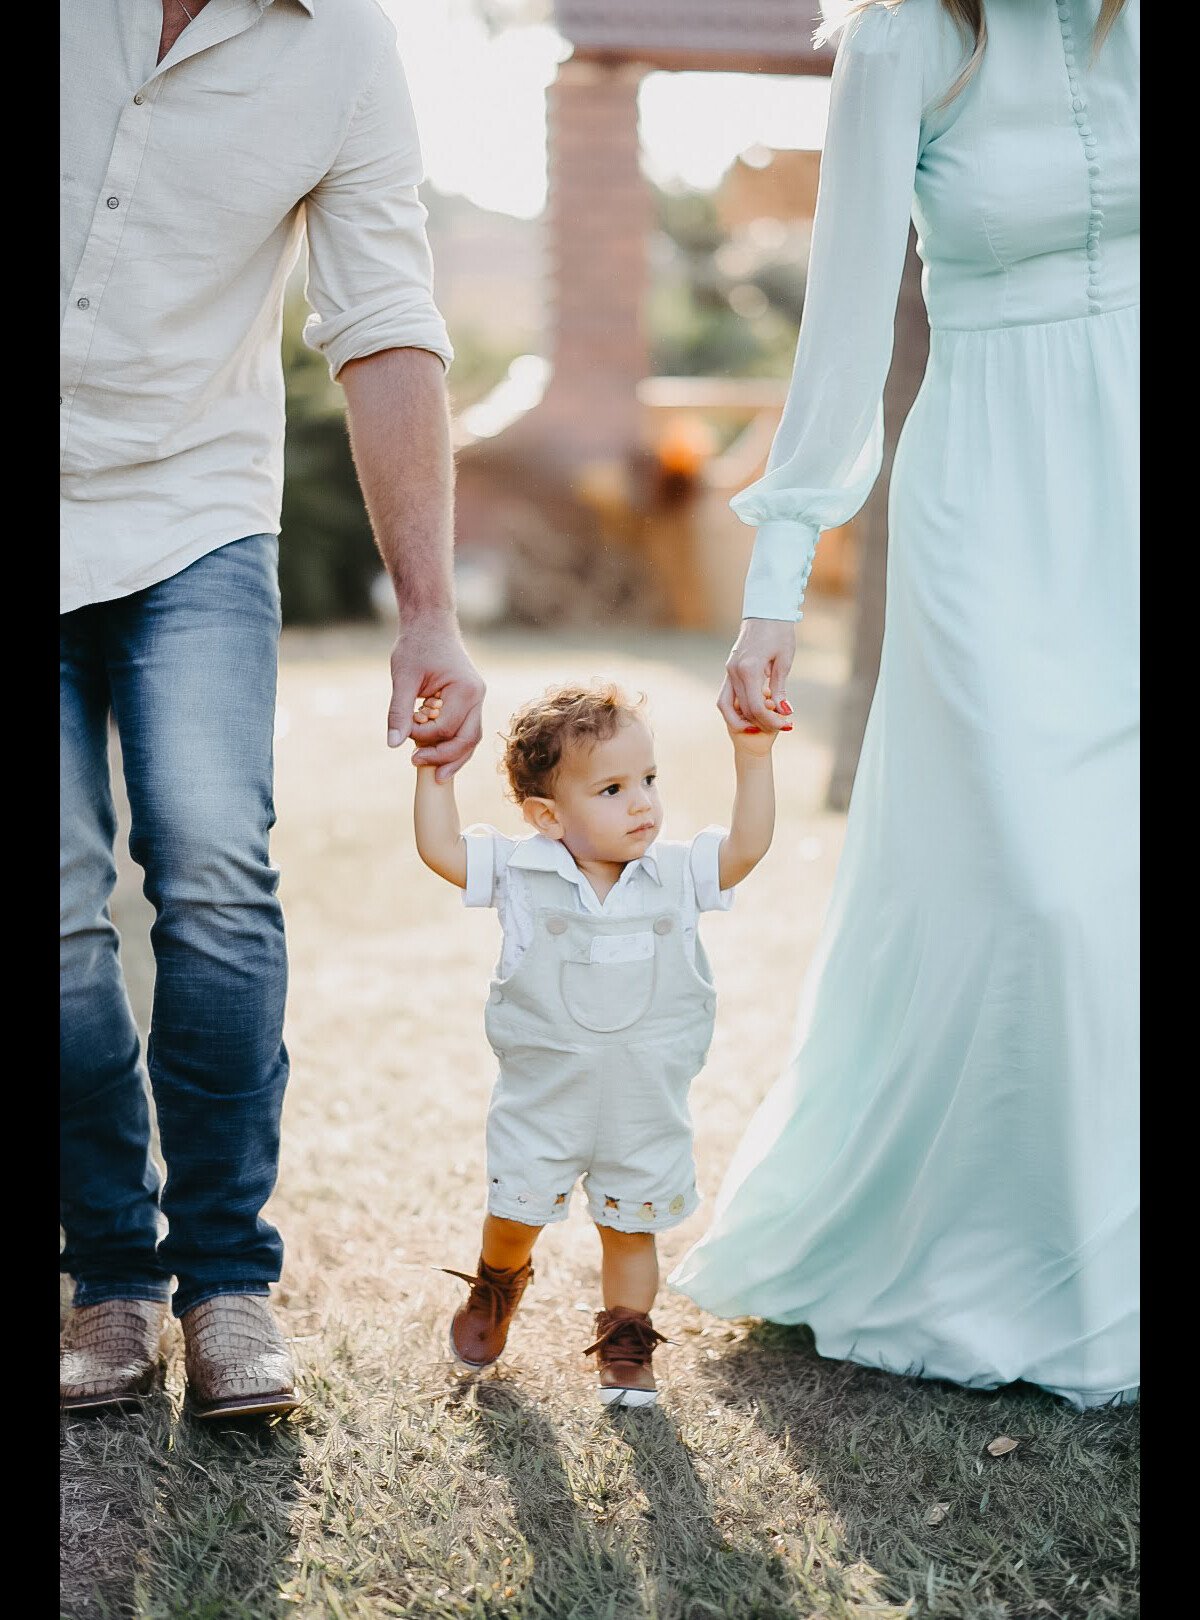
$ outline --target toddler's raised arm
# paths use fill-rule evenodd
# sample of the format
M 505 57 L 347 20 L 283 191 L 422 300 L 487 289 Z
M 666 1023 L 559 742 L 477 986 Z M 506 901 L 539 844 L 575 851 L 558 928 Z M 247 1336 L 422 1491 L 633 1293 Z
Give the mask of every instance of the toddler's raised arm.
M 424 864 L 440 876 L 460 889 L 465 889 L 467 880 L 467 859 L 455 794 L 453 776 L 438 783 L 435 766 L 418 766 L 414 803 L 414 828 L 417 850 Z M 437 699 L 427 699 L 418 713 L 418 720 L 435 718 Z
M 753 870 L 769 849 L 774 832 L 775 804 L 772 752 L 778 733 L 753 730 L 742 732 L 729 728 L 735 756 L 736 790 L 729 832 L 719 849 L 719 880 L 722 890 L 733 888 Z M 791 709 L 784 699 L 781 710 L 790 715 Z M 784 730 L 792 730 L 790 723 Z

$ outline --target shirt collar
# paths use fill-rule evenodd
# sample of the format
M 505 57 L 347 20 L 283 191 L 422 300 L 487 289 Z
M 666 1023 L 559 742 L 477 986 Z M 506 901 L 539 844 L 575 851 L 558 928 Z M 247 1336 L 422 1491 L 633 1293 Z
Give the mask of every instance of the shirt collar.
M 296 0 L 312 17 L 314 11 L 314 0 Z M 276 0 L 257 0 L 260 10 L 266 11 Z
M 508 863 L 510 867 L 528 870 L 553 872 L 578 886 L 586 879 L 565 844 L 539 833 L 519 841 Z M 618 882 L 625 883 L 637 868 L 643 868 L 655 882 L 661 884 L 655 841 L 641 856 L 626 865 Z

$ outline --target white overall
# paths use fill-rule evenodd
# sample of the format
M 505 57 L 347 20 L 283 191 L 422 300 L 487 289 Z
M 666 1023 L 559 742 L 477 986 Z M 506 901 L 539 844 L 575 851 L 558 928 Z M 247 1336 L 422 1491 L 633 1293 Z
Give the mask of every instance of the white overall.
M 687 845 L 659 846 L 660 908 L 636 917 L 603 917 L 566 908 L 568 881 L 552 871 L 527 872 L 536 909 L 534 939 L 509 978 L 493 980 L 485 1015 L 486 1035 L 501 1065 L 487 1123 L 488 1211 L 536 1227 L 566 1218 L 574 1184 L 582 1176 L 593 1221 L 622 1231 L 660 1231 L 682 1222 L 697 1206 L 688 1090 L 706 1058 L 714 1027 L 715 993 L 706 956 L 697 937 L 694 967 L 686 954 L 680 918 L 689 851 Z

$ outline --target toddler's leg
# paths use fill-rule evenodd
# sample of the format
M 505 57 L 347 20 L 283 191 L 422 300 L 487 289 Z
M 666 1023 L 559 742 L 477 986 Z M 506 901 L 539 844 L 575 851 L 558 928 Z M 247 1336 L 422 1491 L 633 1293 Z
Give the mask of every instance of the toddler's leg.
M 528 1259 L 541 1229 L 488 1214 L 485 1219 L 482 1246 L 476 1276 L 451 1271 L 470 1284 L 470 1295 L 451 1320 L 450 1345 L 456 1361 L 470 1372 L 479 1372 L 497 1361 L 505 1348 L 510 1324 L 523 1294 L 534 1273 Z
M 655 1402 L 657 1391 L 652 1364 L 653 1351 L 663 1337 L 654 1329 L 649 1313 L 657 1294 L 659 1272 L 654 1234 L 650 1233 L 628 1233 L 598 1225 L 602 1246 L 602 1281 L 604 1305 L 595 1322 L 596 1339 L 586 1353 L 597 1353 L 601 1401 L 606 1405 L 647 1406 Z
M 604 1305 L 607 1310 L 623 1307 L 641 1313 L 648 1313 L 654 1304 L 659 1284 L 659 1271 L 654 1233 L 623 1233 L 607 1226 L 598 1226 L 602 1247 L 602 1284 Z
M 527 1263 L 542 1228 L 525 1224 L 489 1214 L 485 1218 L 482 1243 L 482 1259 L 489 1268 L 502 1271 L 517 1270 Z

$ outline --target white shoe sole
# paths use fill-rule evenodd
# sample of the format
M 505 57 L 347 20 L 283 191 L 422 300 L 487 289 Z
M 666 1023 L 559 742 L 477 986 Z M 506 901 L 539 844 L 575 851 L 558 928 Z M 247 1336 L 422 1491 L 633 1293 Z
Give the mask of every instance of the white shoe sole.
M 644 1408 L 656 1404 L 658 1392 L 653 1390 L 601 1386 L 598 1393 L 602 1404 L 606 1407 Z

